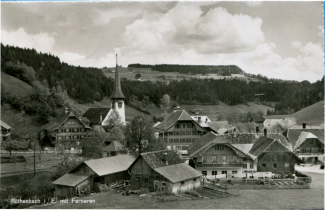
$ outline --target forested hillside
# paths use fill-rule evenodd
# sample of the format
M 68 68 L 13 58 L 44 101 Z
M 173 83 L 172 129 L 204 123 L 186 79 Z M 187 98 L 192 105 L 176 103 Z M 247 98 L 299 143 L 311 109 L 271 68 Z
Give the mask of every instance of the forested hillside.
M 164 94 L 169 94 L 172 100 L 179 104 L 218 104 L 219 100 L 231 105 L 242 103 L 244 104 L 248 101 L 254 101 L 254 94 L 260 93 L 264 93 L 266 101 L 278 102 L 275 108 L 276 114 L 290 114 L 319 101 L 324 99 L 324 78 L 312 84 L 307 81 L 299 82 L 289 82 L 273 79 L 269 79 L 263 82 L 255 81 L 248 82 L 237 80 L 226 80 L 200 79 L 192 78 L 194 79 L 178 81 L 173 80 L 168 84 L 161 82 L 121 80 L 122 90 L 126 98 L 126 104 L 144 110 L 148 109 L 153 103 L 160 106 L 160 100 Z M 60 61 L 58 57 L 48 54 L 39 53 L 32 49 L 26 49 L 15 47 L 1 45 L 1 63 L 2 71 L 8 74 L 16 77 L 35 87 L 35 82 L 41 83 L 42 85 L 51 90 L 46 99 L 42 99 L 40 90 L 36 99 L 40 101 L 49 100 L 46 102 L 57 101 L 56 96 L 60 96 L 66 94 L 73 99 L 80 103 L 87 103 L 100 100 L 112 93 L 114 81 L 104 76 L 101 70 L 94 68 L 75 67 Z M 242 70 L 234 66 L 228 66 L 230 73 L 240 73 Z M 203 70 L 212 66 L 202 66 Z M 140 66 L 143 67 L 153 68 L 156 66 Z M 177 65 L 164 65 L 167 66 L 179 66 Z M 220 72 L 217 68 L 213 70 Z M 188 66 L 182 65 L 184 68 Z M 62 105 L 58 102 L 58 106 Z
M 162 64 L 155 65 L 139 64 L 129 64 L 128 67 L 131 68 L 150 68 L 156 71 L 165 72 L 178 72 L 182 74 L 194 74 L 192 75 L 199 74 L 204 74 L 202 75 L 209 74 L 218 74 L 224 76 L 231 76 L 231 74 L 240 74 L 245 73 L 238 66 L 232 65 L 221 65 L 217 66 L 205 65 L 182 65 Z

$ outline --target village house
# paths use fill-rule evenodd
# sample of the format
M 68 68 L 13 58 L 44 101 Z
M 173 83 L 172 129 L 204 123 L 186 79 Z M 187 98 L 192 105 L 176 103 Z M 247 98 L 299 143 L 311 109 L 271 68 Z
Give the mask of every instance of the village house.
M 291 128 L 285 131 L 283 134 L 288 140 L 292 146 L 293 149 L 304 162 L 313 164 L 322 163 L 325 161 L 324 154 L 324 130 L 323 128 L 315 129 L 316 128 L 310 129 L 306 129 L 306 125 L 303 125 L 304 128 Z
M 168 148 L 177 150 L 180 153 L 186 155 L 187 153 L 187 147 L 194 142 L 198 141 L 202 135 L 203 135 L 208 131 L 203 127 L 201 127 L 199 123 L 191 118 L 191 116 L 184 110 L 176 110 L 171 113 L 160 123 L 154 127 L 157 132 L 159 132 L 159 136 L 164 137 L 166 143 Z
M 210 132 L 203 136 L 200 141 L 193 144 L 188 147 L 188 151 L 189 157 L 193 160 L 195 168 L 201 172 L 205 176 L 210 177 L 217 176 L 222 178 L 243 177 L 247 176 L 247 173 L 262 172 L 271 172 L 278 173 L 287 172 L 294 173 L 294 164 L 299 162 L 299 158 L 294 153 L 290 144 L 282 134 L 268 134 L 265 131 L 264 135 L 258 137 L 258 134 L 227 134 L 221 135 Z M 273 157 L 270 160 L 269 157 Z
M 55 123 L 48 126 L 43 129 L 40 133 L 40 142 L 44 150 L 55 148 L 60 144 L 63 145 L 65 150 L 74 150 L 79 148 L 80 139 L 85 138 L 92 129 L 87 125 L 71 111 L 66 110 L 64 115 L 59 118 Z
M 10 136 L 11 132 L 11 127 L 7 124 L 4 122 L 0 120 L 1 126 L 1 130 L 0 134 L 1 136 L 0 143 L 2 143 L 4 141 Z
M 122 144 L 117 141 L 114 141 L 112 142 L 107 146 L 102 149 L 102 156 L 104 157 L 115 156 L 121 154 L 125 154 L 126 152 L 126 150 L 124 149 Z
M 58 200 L 69 198 L 82 195 L 82 191 L 93 191 L 95 186 L 99 184 L 104 184 L 108 185 L 114 183 L 118 181 L 126 180 L 130 180 L 130 175 L 128 171 L 127 171 L 131 164 L 135 161 L 136 157 L 132 155 L 127 154 L 85 161 L 84 161 L 69 172 L 53 182 L 55 186 L 55 198 Z
M 140 155 L 131 166 L 129 170 L 131 174 L 131 186 L 138 188 L 148 188 L 150 191 L 161 192 L 178 193 L 192 190 L 201 187 L 201 173 L 194 169 L 183 161 L 174 150 L 165 150 L 163 151 L 157 151 L 153 152 L 141 153 Z

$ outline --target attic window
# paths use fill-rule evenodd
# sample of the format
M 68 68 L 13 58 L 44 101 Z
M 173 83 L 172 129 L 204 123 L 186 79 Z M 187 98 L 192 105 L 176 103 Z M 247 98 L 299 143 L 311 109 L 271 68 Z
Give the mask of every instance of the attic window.
M 276 169 L 277 167 L 277 163 L 273 163 L 273 168 Z
M 224 150 L 224 145 L 216 145 L 215 148 L 215 150 Z
M 181 185 L 184 185 L 185 183 L 185 181 L 181 181 Z

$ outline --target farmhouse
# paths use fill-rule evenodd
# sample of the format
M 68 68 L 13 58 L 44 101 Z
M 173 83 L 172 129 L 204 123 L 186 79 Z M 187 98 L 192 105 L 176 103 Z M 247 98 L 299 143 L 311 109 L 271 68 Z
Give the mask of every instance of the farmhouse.
M 169 149 L 174 149 L 178 150 L 182 154 L 187 154 L 187 147 L 192 143 L 199 140 L 199 138 L 208 131 L 203 127 L 201 127 L 199 123 L 191 118 L 191 116 L 184 110 L 176 110 L 171 113 L 159 124 L 154 127 L 161 137 L 164 137 L 166 143 Z
M 80 139 L 85 138 L 92 129 L 84 123 L 71 111 L 66 110 L 64 115 L 59 118 L 55 123 L 50 125 L 46 127 L 40 132 L 40 136 L 41 144 L 44 149 L 53 148 L 57 147 L 59 144 L 63 145 L 66 150 L 73 150 L 78 149 Z
M 191 167 L 187 164 L 179 157 L 175 151 L 171 150 L 166 150 L 162 151 L 159 151 L 144 153 L 141 154 L 131 166 L 129 170 L 131 173 L 131 186 L 138 188 L 143 187 L 147 188 L 152 191 L 158 191 L 174 193 L 178 193 L 191 190 L 197 188 L 201 186 L 200 177 L 202 176 L 201 173 Z
M 304 162 L 309 163 L 316 163 L 320 161 L 324 162 L 324 129 L 307 129 L 305 128 L 295 129 L 291 128 L 293 129 L 289 129 L 283 133 L 284 135 L 288 140 L 292 146 L 293 149 Z
M 125 154 L 127 155 L 121 155 L 91 160 L 85 161 L 77 166 L 68 173 L 53 182 L 55 186 L 55 196 L 58 200 L 82 195 L 82 191 L 92 191 L 97 184 L 109 184 L 113 183 L 117 181 L 126 180 L 130 180 L 130 175 L 127 171 L 130 166 L 136 159 L 133 155 Z
M 11 132 L 11 127 L 7 124 L 4 122 L 0 120 L 1 125 L 1 129 L 0 136 L 1 134 L 0 144 L 3 140 L 4 141 L 10 136 Z
M 189 156 L 193 161 L 196 169 L 200 171 L 204 175 L 208 177 L 213 176 L 222 178 L 239 177 L 246 176 L 246 172 L 271 172 L 278 173 L 287 172 L 294 173 L 294 164 L 300 162 L 299 157 L 294 153 L 290 144 L 282 134 L 265 134 L 259 137 L 255 134 L 227 134 L 221 135 L 210 132 L 203 136 L 200 141 L 193 144 L 188 147 Z

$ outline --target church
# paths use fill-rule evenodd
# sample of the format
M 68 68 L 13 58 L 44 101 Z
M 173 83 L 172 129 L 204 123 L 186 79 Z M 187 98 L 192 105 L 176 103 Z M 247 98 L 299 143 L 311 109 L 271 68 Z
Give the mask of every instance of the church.
M 120 118 L 122 124 L 124 125 L 126 124 L 125 117 L 125 97 L 122 91 L 119 77 L 118 66 L 118 56 L 116 52 L 116 65 L 115 78 L 114 87 L 111 97 L 110 95 L 111 103 L 111 108 L 100 107 L 96 107 L 90 108 L 83 114 L 83 117 L 86 117 L 90 122 L 90 126 L 95 130 L 100 131 L 104 131 L 103 126 L 108 125 L 110 117 L 111 118 Z

